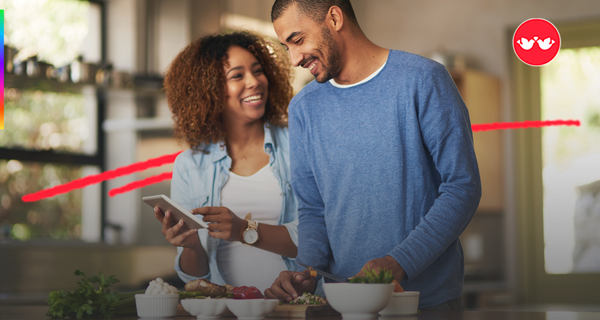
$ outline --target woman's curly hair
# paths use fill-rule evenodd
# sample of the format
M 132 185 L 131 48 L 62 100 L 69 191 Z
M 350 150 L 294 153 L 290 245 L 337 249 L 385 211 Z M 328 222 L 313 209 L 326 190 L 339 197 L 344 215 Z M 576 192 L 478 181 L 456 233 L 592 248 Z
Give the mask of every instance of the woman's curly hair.
M 288 105 L 294 93 L 290 83 L 291 79 L 291 66 L 289 60 L 280 48 L 265 38 L 250 33 L 246 31 L 234 31 L 225 33 L 209 35 L 197 39 L 180 52 L 170 65 L 165 77 L 165 88 L 169 107 L 173 114 L 174 126 L 174 136 L 180 141 L 184 140 L 194 149 L 198 149 L 205 145 L 226 141 L 226 133 L 222 115 L 225 109 L 224 98 L 227 94 L 225 83 L 224 67 L 227 62 L 227 51 L 232 46 L 239 46 L 246 49 L 253 54 L 261 65 L 268 80 L 268 97 L 263 118 L 272 125 L 283 127 L 287 126 L 288 116 Z

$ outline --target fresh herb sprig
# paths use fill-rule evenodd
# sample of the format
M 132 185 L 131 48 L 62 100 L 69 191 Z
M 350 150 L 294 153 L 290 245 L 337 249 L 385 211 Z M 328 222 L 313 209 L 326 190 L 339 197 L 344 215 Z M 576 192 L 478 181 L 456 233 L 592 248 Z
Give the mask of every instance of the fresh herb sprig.
M 288 303 L 291 305 L 308 305 L 312 304 L 316 305 L 323 304 L 327 303 L 325 299 L 319 296 L 306 292 L 305 291 L 302 295 L 293 300 Z
M 113 284 L 120 281 L 113 275 L 106 277 L 100 272 L 100 277 L 96 276 L 86 278 L 85 273 L 77 269 L 73 274 L 84 277 L 78 282 L 79 288 L 73 292 L 63 291 L 63 290 L 51 292 L 47 301 L 50 308 L 46 315 L 52 318 L 63 318 L 67 317 L 80 319 L 83 318 L 103 318 L 107 319 L 111 317 L 114 311 L 110 304 L 119 300 L 120 296 L 118 292 L 111 292 L 108 288 Z M 99 290 L 95 289 L 93 284 L 99 284 Z
M 362 269 L 365 275 L 363 276 L 350 278 L 350 283 L 391 283 L 394 279 L 391 270 L 383 270 L 382 268 L 378 268 L 378 272 L 367 267 Z

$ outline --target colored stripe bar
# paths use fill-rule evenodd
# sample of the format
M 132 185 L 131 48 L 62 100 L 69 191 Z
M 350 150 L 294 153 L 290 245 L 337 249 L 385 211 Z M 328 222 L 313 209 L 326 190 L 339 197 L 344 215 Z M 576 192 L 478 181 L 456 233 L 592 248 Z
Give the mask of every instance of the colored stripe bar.
M 1 86 L 0 95 L 0 130 L 4 129 L 4 76 L 5 78 L 4 69 L 5 64 L 4 57 L 4 10 L 0 10 L 0 34 L 2 34 L 2 45 L 0 51 L 0 56 L 2 61 L 1 66 L 2 64 L 2 70 L 0 74 L 0 82 Z

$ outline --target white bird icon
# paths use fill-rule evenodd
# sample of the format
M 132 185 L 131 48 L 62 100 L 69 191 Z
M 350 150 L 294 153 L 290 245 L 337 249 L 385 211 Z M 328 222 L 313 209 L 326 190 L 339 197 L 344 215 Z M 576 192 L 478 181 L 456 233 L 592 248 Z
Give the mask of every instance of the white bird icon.
M 554 40 L 549 37 L 543 40 L 537 40 L 537 43 L 541 50 L 547 50 L 551 48 L 551 47 L 555 42 L 555 40 Z
M 530 50 L 533 46 L 535 42 L 535 40 L 534 39 L 528 40 L 526 38 L 522 37 L 521 39 L 517 40 L 517 43 L 525 50 Z M 537 37 L 534 38 L 537 39 Z

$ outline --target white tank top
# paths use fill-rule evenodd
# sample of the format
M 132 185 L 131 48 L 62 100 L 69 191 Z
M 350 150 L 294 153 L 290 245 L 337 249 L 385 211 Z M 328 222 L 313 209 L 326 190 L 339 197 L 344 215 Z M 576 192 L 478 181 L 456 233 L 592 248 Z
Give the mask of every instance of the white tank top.
M 282 193 L 277 179 L 267 165 L 251 176 L 241 176 L 231 172 L 228 180 L 221 190 L 221 205 L 228 208 L 239 217 L 243 219 L 248 212 L 252 212 L 252 220 L 258 221 L 260 231 L 260 224 L 278 225 L 282 207 Z M 270 287 L 281 271 L 288 270 L 281 256 L 255 247 L 251 247 L 240 242 L 230 242 L 220 239 L 217 254 L 217 262 L 227 284 L 235 286 L 256 286 L 261 292 Z

